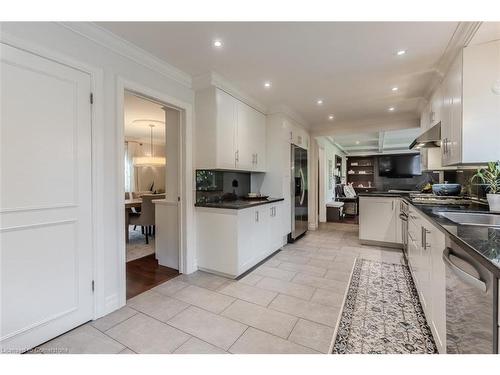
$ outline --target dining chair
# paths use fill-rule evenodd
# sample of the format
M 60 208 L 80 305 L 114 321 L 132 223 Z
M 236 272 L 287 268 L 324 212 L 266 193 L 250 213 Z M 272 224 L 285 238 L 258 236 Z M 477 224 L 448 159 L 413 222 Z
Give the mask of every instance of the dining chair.
M 154 235 L 155 227 L 155 204 L 151 201 L 158 199 L 164 199 L 166 194 L 146 194 L 142 196 L 141 212 L 129 214 L 129 225 L 139 225 L 142 227 L 144 236 L 145 234 L 146 244 L 149 244 L 149 236 Z

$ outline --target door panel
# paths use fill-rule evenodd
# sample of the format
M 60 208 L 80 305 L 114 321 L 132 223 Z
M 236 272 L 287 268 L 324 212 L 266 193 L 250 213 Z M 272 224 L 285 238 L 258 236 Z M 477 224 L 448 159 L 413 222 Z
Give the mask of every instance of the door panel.
M 256 134 L 254 129 L 252 127 L 253 114 L 254 110 L 242 102 L 237 102 L 237 141 L 238 157 L 237 168 L 240 169 L 249 171 L 254 169 L 254 157 L 255 151 L 254 147 Z
M 92 285 L 91 170 L 91 138 L 90 75 L 26 52 L 1 44 L 1 180 L 0 211 L 1 256 L 0 271 L 1 304 L 0 345 L 2 350 L 17 352 L 29 349 L 91 319 L 93 308 Z
M 233 169 L 236 167 L 235 162 L 235 144 L 237 116 L 236 109 L 236 100 L 231 96 L 223 91 L 216 89 L 217 113 L 217 167 L 222 168 Z

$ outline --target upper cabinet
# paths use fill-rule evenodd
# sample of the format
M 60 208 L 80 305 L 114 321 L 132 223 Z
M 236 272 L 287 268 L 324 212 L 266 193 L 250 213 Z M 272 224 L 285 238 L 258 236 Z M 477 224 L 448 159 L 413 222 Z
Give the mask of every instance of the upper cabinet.
M 266 168 L 266 120 L 265 115 L 218 88 L 210 87 L 196 92 L 195 114 L 196 118 L 196 168 L 201 169 L 219 169 L 264 172 Z
M 431 98 L 429 105 L 429 112 L 428 119 L 426 123 L 427 125 L 427 129 L 438 123 L 438 122 L 442 120 L 443 97 L 442 86 L 439 86 L 434 93 Z
M 440 114 L 441 119 L 442 155 L 443 165 L 471 164 L 478 164 L 500 159 L 500 149 L 498 141 L 500 136 L 500 40 L 466 47 L 453 63 L 441 86 L 443 98 Z

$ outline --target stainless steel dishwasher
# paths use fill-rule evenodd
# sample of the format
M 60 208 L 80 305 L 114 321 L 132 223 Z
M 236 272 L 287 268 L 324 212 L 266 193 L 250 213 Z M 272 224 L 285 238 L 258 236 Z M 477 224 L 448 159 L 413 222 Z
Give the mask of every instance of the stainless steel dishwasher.
M 443 259 L 446 265 L 446 345 L 448 354 L 476 354 L 497 353 L 498 345 L 498 324 L 497 311 L 498 301 L 497 280 L 494 275 L 475 258 L 455 243 L 451 242 L 449 246 L 443 251 Z

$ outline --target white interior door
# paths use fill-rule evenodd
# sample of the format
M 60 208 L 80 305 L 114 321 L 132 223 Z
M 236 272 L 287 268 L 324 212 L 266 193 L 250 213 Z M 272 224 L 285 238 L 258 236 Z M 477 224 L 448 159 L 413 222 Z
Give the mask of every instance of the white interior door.
M 93 318 L 92 275 L 91 164 L 91 131 L 90 76 L 80 71 L 0 43 L 1 71 L 1 103 L 0 164 L 1 168 L 0 195 L 0 282 L 1 302 L 0 349 L 14 352 L 25 351 Z

